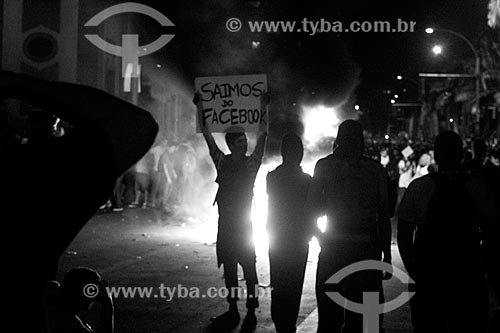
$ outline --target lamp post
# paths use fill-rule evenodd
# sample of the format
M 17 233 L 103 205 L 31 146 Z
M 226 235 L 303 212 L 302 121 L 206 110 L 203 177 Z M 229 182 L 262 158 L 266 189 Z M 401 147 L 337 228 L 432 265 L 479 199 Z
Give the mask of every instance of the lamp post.
M 397 74 L 396 79 L 400 81 L 406 80 L 416 86 L 416 93 L 417 101 L 414 103 L 402 103 L 400 102 L 391 104 L 393 107 L 402 108 L 410 108 L 410 116 L 406 125 L 406 130 L 412 138 L 417 131 L 414 127 L 415 127 L 415 118 L 417 117 L 416 110 L 420 109 L 422 105 L 421 102 L 421 98 L 423 95 L 423 90 L 421 93 L 421 84 L 416 80 L 406 76 L 398 75 Z M 426 85 L 422 80 L 422 88 Z M 405 112 L 405 120 L 406 118 L 407 112 Z M 420 98 L 419 96 L 420 93 Z
M 476 86 L 475 89 L 475 102 L 474 104 L 475 108 L 475 112 L 477 112 L 477 120 L 479 120 L 480 112 L 480 57 L 478 52 L 471 42 L 466 37 L 459 33 L 452 30 L 446 29 L 438 29 L 428 28 L 424 30 L 426 33 L 431 34 L 436 31 L 441 32 L 449 33 L 462 39 L 469 47 L 472 51 L 474 55 L 475 59 L 475 71 L 474 73 Z M 474 128 L 474 132 L 478 132 L 476 128 Z M 473 133 L 476 134 L 478 133 Z

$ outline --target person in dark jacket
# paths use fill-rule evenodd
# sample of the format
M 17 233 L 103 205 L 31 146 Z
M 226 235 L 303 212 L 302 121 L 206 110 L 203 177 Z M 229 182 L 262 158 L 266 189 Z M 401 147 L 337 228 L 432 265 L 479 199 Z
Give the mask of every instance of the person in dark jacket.
M 267 175 L 268 211 L 267 229 L 269 240 L 270 275 L 272 288 L 271 301 L 271 315 L 277 331 L 281 333 L 295 332 L 301 297 L 309 248 L 309 240 L 311 239 L 314 225 L 306 217 L 304 211 L 308 191 L 311 180 L 311 176 L 303 172 L 300 166 L 303 156 L 303 146 L 300 137 L 294 134 L 287 134 L 282 138 L 281 149 L 283 163 Z
M 353 120 L 345 120 L 339 127 L 333 153 L 317 162 L 307 201 L 306 210 L 314 218 L 326 215 L 328 223 L 325 232 L 318 237 L 321 248 L 316 275 L 316 294 L 318 306 L 318 333 L 329 332 L 362 332 L 363 319 L 361 314 L 349 311 L 338 305 L 326 295 L 325 282 L 338 271 L 351 264 L 367 260 L 381 260 L 383 255 L 384 262 L 391 264 L 391 227 L 388 211 L 388 193 L 387 176 L 382 165 L 373 159 L 363 156 L 364 141 L 361 124 Z M 341 294 L 352 302 L 363 303 L 363 292 L 377 292 L 382 299 L 382 273 L 371 270 L 365 270 L 344 278 L 339 285 Z

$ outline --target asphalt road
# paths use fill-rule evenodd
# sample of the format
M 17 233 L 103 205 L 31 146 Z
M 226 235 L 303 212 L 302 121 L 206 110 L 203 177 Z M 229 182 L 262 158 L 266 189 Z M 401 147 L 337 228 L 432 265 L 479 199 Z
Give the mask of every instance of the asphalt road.
M 150 209 L 133 208 L 119 213 L 100 213 L 90 220 L 68 248 L 59 263 L 60 276 L 71 267 L 86 266 L 98 270 L 119 295 L 115 297 L 115 332 L 120 333 L 206 332 L 211 317 L 227 310 L 226 300 L 215 292 L 223 286 L 222 269 L 217 269 L 215 251 L 216 222 L 209 223 L 196 220 L 167 216 Z M 316 314 L 316 304 L 314 286 L 317 250 L 311 248 L 298 323 L 300 332 L 315 332 Z M 258 325 L 256 333 L 275 332 L 270 316 L 270 299 L 268 259 L 261 250 L 257 255 L 257 268 L 261 289 L 260 306 L 257 312 Z M 384 326 L 387 332 L 411 332 L 409 308 L 407 304 L 385 315 Z M 406 287 L 395 277 L 384 283 L 386 301 L 397 297 Z M 120 287 L 135 287 L 135 297 L 125 297 Z M 402 269 L 397 247 L 393 245 L 394 264 Z M 244 301 L 239 301 L 239 307 L 242 320 L 246 312 Z M 144 293 L 151 292 L 140 296 L 138 287 Z M 241 281 L 243 276 L 240 270 Z M 244 286 L 244 281 L 239 285 Z

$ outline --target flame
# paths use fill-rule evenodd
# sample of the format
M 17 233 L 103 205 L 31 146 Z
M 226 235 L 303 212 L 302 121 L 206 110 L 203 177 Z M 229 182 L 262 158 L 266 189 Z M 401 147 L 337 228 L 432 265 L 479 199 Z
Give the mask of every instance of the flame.
M 337 107 L 329 107 L 322 105 L 317 105 L 315 106 L 302 106 L 302 121 L 304 125 L 304 138 L 306 145 L 306 149 L 313 150 L 322 141 L 327 138 L 331 138 L 336 135 L 340 121 L 337 116 Z

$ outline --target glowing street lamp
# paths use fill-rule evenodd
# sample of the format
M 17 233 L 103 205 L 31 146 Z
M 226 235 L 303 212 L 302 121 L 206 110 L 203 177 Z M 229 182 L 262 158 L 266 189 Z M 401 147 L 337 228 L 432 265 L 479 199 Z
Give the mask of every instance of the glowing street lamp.
M 439 45 L 435 45 L 434 47 L 433 45 L 432 52 L 436 55 L 440 55 L 442 52 L 442 47 Z
M 390 104 L 394 104 L 397 102 L 393 99 L 392 98 L 390 102 L 392 103 Z
M 460 38 L 466 43 L 473 53 L 475 58 L 475 72 L 474 74 L 476 82 L 476 91 L 475 106 L 475 110 L 479 116 L 480 106 L 480 58 L 479 54 L 477 50 L 471 42 L 463 35 L 455 31 L 447 29 L 434 29 L 429 27 L 425 29 L 425 33 L 431 34 L 435 32 L 445 32 L 453 35 Z M 437 51 L 436 46 L 432 49 L 435 54 L 440 54 L 442 52 L 442 48 L 438 53 L 435 52 Z
M 360 107 L 359 105 L 355 105 L 354 107 L 356 111 L 359 111 Z

